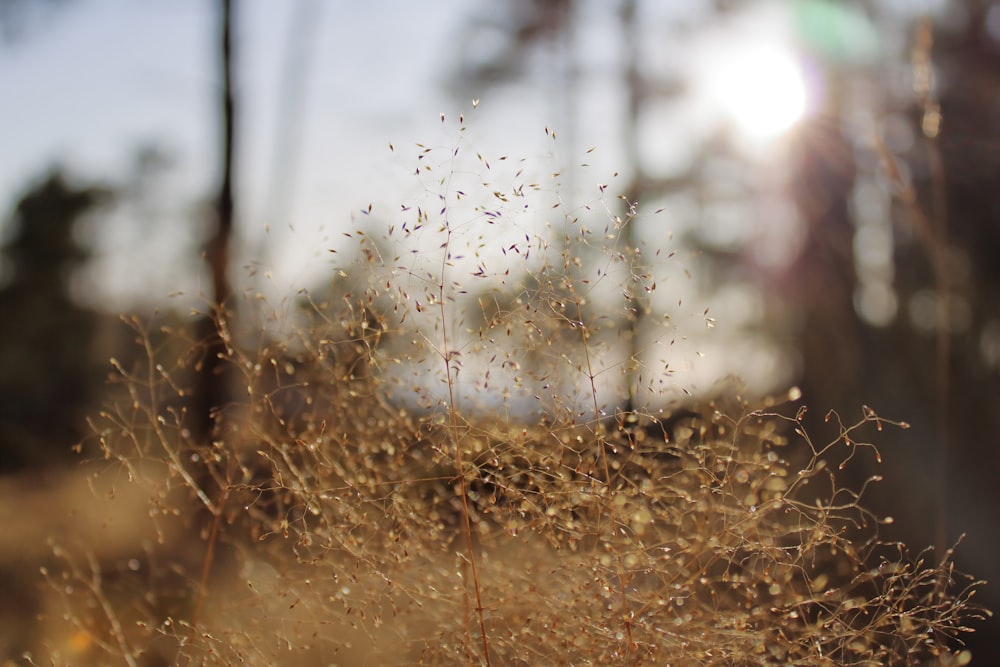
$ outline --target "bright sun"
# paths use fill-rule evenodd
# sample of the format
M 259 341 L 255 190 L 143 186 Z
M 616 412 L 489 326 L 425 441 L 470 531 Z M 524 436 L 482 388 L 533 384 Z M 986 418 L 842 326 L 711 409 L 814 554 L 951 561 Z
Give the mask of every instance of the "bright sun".
M 739 127 L 752 138 L 766 138 L 775 136 L 788 129 L 804 115 L 806 108 L 806 89 L 802 74 L 791 54 L 776 47 L 759 46 L 734 52 L 734 58 L 720 66 L 714 86 L 716 94 Z

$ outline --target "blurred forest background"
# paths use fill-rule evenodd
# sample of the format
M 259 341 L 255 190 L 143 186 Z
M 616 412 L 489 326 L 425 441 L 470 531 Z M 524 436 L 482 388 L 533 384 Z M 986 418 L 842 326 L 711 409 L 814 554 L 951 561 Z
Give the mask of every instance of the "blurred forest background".
M 329 250 L 370 200 L 395 206 L 397 176 L 382 158 L 390 141 L 409 145 L 434 132 L 440 111 L 454 117 L 481 99 L 472 131 L 480 144 L 508 153 L 545 155 L 563 164 L 564 200 L 593 187 L 573 171 L 591 145 L 599 149 L 586 160 L 618 174 L 622 192 L 642 210 L 662 209 L 673 232 L 695 257 L 692 290 L 710 306 L 719 326 L 704 344 L 717 377 L 739 373 L 756 394 L 800 385 L 817 434 L 830 408 L 852 418 L 866 405 L 913 428 L 880 434 L 884 470 L 859 470 L 858 477 L 885 475 L 867 502 L 876 512 L 896 517 L 885 536 L 942 551 L 966 535 L 955 557 L 961 570 L 989 581 L 982 602 L 1000 609 L 1000 483 L 1000 188 L 1000 4 L 981 0 L 774 0 L 526 0 L 422 3 L 194 2 L 127 3 L 120 0 L 0 0 L 0 86 L 4 90 L 0 195 L 5 208 L 0 241 L 0 474 L 41 487 L 52 472 L 79 464 L 74 444 L 87 441 L 87 419 L 104 401 L 109 358 L 130 355 L 131 338 L 118 313 L 157 311 L 182 321 L 250 286 L 280 298 L 295 287 L 323 285 Z M 757 132 L 712 89 L 720 71 L 760 45 L 783 50 L 803 73 L 805 112 L 789 127 Z M 969 638 L 977 664 L 1000 663 L 994 620 Z M 0 550 L 0 576 L 12 581 L 38 566 L 10 545 Z M 765 95 L 773 72 L 759 71 L 746 96 Z M 202 401 L 217 405 L 225 389 L 205 385 Z M 558 128 L 557 156 L 541 130 Z M 708 389 L 711 378 L 701 378 L 691 390 Z M 657 400 L 636 394 L 621 403 Z

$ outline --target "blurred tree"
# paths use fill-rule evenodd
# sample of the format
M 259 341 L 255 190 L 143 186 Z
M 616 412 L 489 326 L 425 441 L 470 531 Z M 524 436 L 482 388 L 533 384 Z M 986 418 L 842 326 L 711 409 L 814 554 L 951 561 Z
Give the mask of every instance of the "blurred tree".
M 1000 538 L 993 526 L 1000 490 L 993 477 L 1000 466 L 1000 449 L 993 446 L 1000 426 L 1000 267 L 1000 203 L 993 183 L 1000 164 L 1000 6 L 989 0 L 952 0 L 939 23 L 914 21 L 914 10 L 859 1 L 801 0 L 787 5 L 806 53 L 825 89 L 822 109 L 795 129 L 786 197 L 794 203 L 801 239 L 794 258 L 784 267 L 765 266 L 745 248 L 714 245 L 699 223 L 688 240 L 700 250 L 717 286 L 735 279 L 756 282 L 768 300 L 772 335 L 785 344 L 810 408 L 807 429 L 823 442 L 830 430 L 823 417 L 831 408 L 850 418 L 864 405 L 913 424 L 911 431 L 879 434 L 876 442 L 893 471 L 866 496 L 875 513 L 895 515 L 897 522 L 886 534 L 916 546 L 934 544 L 939 555 L 966 531 L 969 535 L 957 558 L 961 568 L 990 580 L 1000 580 Z M 626 194 L 629 204 L 646 204 L 667 190 L 644 180 L 636 122 L 657 87 L 646 78 L 637 40 L 641 1 L 622 0 L 623 72 L 629 98 L 622 136 L 633 181 Z M 547 12 L 561 3 L 523 0 L 506 24 L 510 35 L 494 63 L 463 71 L 482 86 L 520 73 L 533 38 L 572 28 L 573 11 Z M 706 167 L 740 164 L 732 143 L 722 134 L 698 151 L 701 157 L 677 183 L 701 194 L 699 216 L 707 219 L 715 202 L 710 188 L 721 172 Z M 728 185 L 750 212 L 755 196 L 753 175 L 739 167 L 722 172 L 735 177 Z M 971 637 L 977 663 L 1000 662 L 1000 652 L 991 641 L 993 627 Z M 702 14 L 706 22 L 762 4 L 753 0 L 729 0 Z M 884 472 L 859 459 L 851 463 L 858 480 Z M 989 607 L 1000 607 L 1000 595 L 987 591 Z
M 476 98 L 484 87 L 500 85 L 525 75 L 534 53 L 549 48 L 554 54 L 552 68 L 565 85 L 553 82 L 560 90 L 557 113 L 565 130 L 562 134 L 568 154 L 573 155 L 575 130 L 581 109 L 577 93 L 578 63 L 574 37 L 582 6 L 573 0 L 519 0 L 504 6 L 502 12 L 472 19 L 468 29 L 466 47 L 452 82 L 453 89 L 463 95 L 473 90 Z M 639 247 L 635 227 L 631 220 L 638 204 L 694 185 L 690 173 L 660 177 L 652 175 L 641 158 L 639 120 L 644 109 L 657 102 L 675 99 L 685 91 L 679 77 L 647 76 L 640 58 L 639 21 L 639 3 L 635 0 L 623 0 L 618 8 L 620 60 L 618 64 L 628 100 L 621 119 L 620 136 L 625 150 L 623 170 L 629 174 L 622 199 L 623 237 L 625 245 L 633 250 Z M 625 342 L 632 372 L 625 382 L 626 394 L 615 408 L 628 413 L 645 406 L 639 397 L 641 380 L 642 319 L 649 315 L 649 305 L 643 294 L 629 290 L 626 294 L 625 317 L 620 318 L 621 339 Z M 565 164 L 560 169 L 566 176 L 564 196 L 573 198 L 575 164 Z M 497 47 L 483 54 L 479 46 L 484 39 Z M 633 252 L 626 255 L 639 259 L 639 255 Z
M 8 224 L 11 232 L 2 252 L 3 285 L 0 289 L 0 318 L 5 324 L 0 330 L 0 472 L 52 463 L 69 455 L 71 445 L 83 435 L 83 411 L 90 405 L 95 387 L 99 386 L 104 360 L 95 360 L 89 349 L 97 315 L 76 305 L 68 294 L 74 273 L 90 255 L 73 236 L 80 220 L 111 199 L 110 189 L 94 185 L 72 185 L 60 169 L 54 169 L 21 197 Z
M 556 44 L 572 31 L 573 0 L 517 0 L 490 8 L 492 12 L 473 16 L 459 49 L 458 69 L 449 80 L 454 91 L 464 95 L 479 88 L 484 81 L 495 85 L 509 82 L 526 75 L 532 52 L 549 44 Z
M 232 0 L 219 0 L 218 9 L 219 32 L 218 60 L 221 83 L 219 102 L 219 125 L 221 130 L 219 183 L 214 206 L 214 229 L 206 247 L 205 253 L 212 281 L 212 292 L 209 296 L 211 310 L 199 325 L 200 337 L 205 343 L 204 360 L 200 368 L 200 378 L 194 393 L 192 426 L 200 439 L 207 439 L 218 426 L 217 415 L 230 402 L 233 383 L 232 370 L 226 360 L 225 332 L 230 325 L 232 286 L 228 275 L 236 209 L 234 193 L 237 113 L 235 96 L 233 35 L 234 15 Z
M 923 465 L 931 470 L 918 478 L 927 485 L 910 489 L 909 497 L 919 499 L 921 488 L 936 488 L 934 539 L 939 548 L 968 532 L 968 538 L 958 553 L 960 567 L 993 582 L 1000 580 L 1000 564 L 995 557 L 1000 545 L 994 521 L 1000 498 L 994 472 L 1000 468 L 1000 452 L 995 445 L 1000 428 L 1000 265 L 1000 197 L 994 184 L 1000 161 L 1000 5 L 982 0 L 952 2 L 949 11 L 956 20 L 920 23 L 912 33 L 911 94 L 897 101 L 896 112 L 909 123 L 913 139 L 893 151 L 902 171 L 897 188 L 901 193 L 893 215 L 898 231 L 894 256 L 899 317 L 885 333 L 896 336 L 883 349 L 892 348 L 899 373 L 884 383 L 886 398 L 902 392 L 912 397 L 916 411 L 934 424 L 927 435 L 934 443 Z M 1000 663 L 1000 650 L 992 640 L 998 628 L 996 620 L 970 640 L 978 664 Z M 985 590 L 990 607 L 1000 608 L 996 586 Z
M 1000 458 L 994 442 L 1000 427 L 1000 275 L 995 258 L 1000 249 L 1000 203 L 992 183 L 1000 163 L 1000 6 L 988 1 L 953 3 L 949 20 L 936 22 L 927 17 L 914 22 L 885 8 L 867 15 L 890 32 L 906 34 L 909 48 L 862 67 L 824 55 L 827 106 L 799 128 L 789 193 L 796 202 L 805 235 L 797 258 L 771 286 L 771 294 L 791 306 L 798 324 L 792 339 L 801 363 L 799 381 L 813 412 L 805 425 L 812 434 L 827 433 L 822 419 L 829 408 L 851 416 L 863 404 L 912 423 L 911 431 L 878 434 L 877 443 L 892 472 L 867 495 L 867 505 L 878 514 L 895 516 L 896 522 L 885 534 L 915 546 L 933 544 L 938 558 L 966 532 L 968 536 L 956 555 L 959 568 L 991 581 L 1000 578 L 1000 566 L 993 556 L 1000 547 L 993 520 L 1000 496 L 994 477 Z M 1000 662 L 1000 653 L 992 639 L 996 622 L 967 639 L 978 665 Z M 860 107 L 858 92 L 872 79 L 884 89 L 870 107 Z M 884 472 L 860 459 L 852 464 L 858 480 Z M 817 1 L 809 3 L 829 16 L 840 15 L 843 7 Z M 987 587 L 985 605 L 997 609 L 1000 596 Z M 848 119 L 866 114 L 872 122 L 867 130 Z M 828 30 L 822 48 L 832 46 Z M 885 85 L 902 79 L 907 86 Z
M 9 43 L 21 38 L 30 28 L 32 23 L 41 19 L 46 12 L 60 5 L 69 4 L 70 0 L 0 0 L 0 39 Z

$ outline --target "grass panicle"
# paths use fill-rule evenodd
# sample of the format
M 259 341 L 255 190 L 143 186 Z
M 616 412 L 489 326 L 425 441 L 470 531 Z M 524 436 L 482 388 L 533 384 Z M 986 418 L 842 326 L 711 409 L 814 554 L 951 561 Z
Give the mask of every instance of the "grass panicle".
M 211 442 L 193 436 L 189 399 L 203 348 L 179 329 L 130 318 L 141 361 L 114 365 L 122 397 L 93 421 L 103 454 L 122 484 L 139 485 L 149 497 L 141 513 L 156 531 L 120 558 L 98 561 L 85 546 L 60 545 L 46 572 L 74 641 L 47 646 L 52 662 L 142 665 L 478 664 L 883 665 L 968 663 L 960 638 L 984 612 L 973 604 L 978 583 L 954 572 L 949 553 L 941 560 L 878 539 L 879 518 L 864 509 L 864 488 L 845 488 L 841 469 L 854 457 L 879 457 L 873 441 L 883 427 L 905 427 L 865 407 L 855 420 L 828 415 L 828 434 L 806 433 L 797 390 L 771 398 L 747 398 L 731 384 L 709 395 L 685 384 L 687 335 L 710 320 L 704 310 L 685 303 L 685 260 L 661 230 L 670 222 L 613 198 L 605 181 L 594 185 L 594 204 L 572 207 L 560 198 L 559 174 L 533 174 L 530 161 L 484 156 L 468 146 L 463 120 L 445 148 L 416 147 L 416 192 L 394 209 L 363 208 L 347 236 L 357 252 L 333 265 L 328 285 L 298 294 L 264 318 L 248 298 L 231 321 L 262 321 L 259 332 L 230 330 L 230 314 L 216 318 L 225 342 L 224 359 L 239 377 L 239 399 L 217 411 Z M 636 225 L 637 248 L 625 244 L 627 226 Z

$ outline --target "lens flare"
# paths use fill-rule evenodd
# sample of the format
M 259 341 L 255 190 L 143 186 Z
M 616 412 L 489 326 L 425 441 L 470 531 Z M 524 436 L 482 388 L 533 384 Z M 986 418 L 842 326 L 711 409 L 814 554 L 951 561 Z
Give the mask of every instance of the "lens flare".
M 800 69 L 790 53 L 776 47 L 760 46 L 734 52 L 734 58 L 721 66 L 715 86 L 716 94 L 738 127 L 751 138 L 766 138 L 778 135 L 796 123 L 805 114 L 807 98 L 805 83 Z

